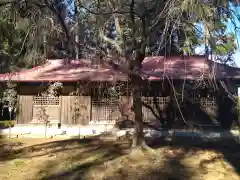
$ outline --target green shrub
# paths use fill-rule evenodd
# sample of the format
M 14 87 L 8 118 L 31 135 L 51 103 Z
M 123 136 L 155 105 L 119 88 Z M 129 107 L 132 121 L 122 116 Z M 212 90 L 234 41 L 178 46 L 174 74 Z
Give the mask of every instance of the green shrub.
M 3 121 L 0 121 L 0 128 L 2 129 L 11 127 L 15 127 L 13 126 L 17 123 L 16 122 L 15 120 L 7 120 Z
M 240 120 L 240 98 L 238 96 L 237 106 L 237 110 L 238 120 Z

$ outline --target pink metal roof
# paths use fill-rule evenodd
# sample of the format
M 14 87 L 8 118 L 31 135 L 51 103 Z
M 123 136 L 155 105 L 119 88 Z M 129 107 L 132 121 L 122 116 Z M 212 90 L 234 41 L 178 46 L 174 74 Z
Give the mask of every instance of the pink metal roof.
M 33 82 L 56 81 L 76 81 L 80 80 L 85 81 L 112 81 L 116 80 L 123 81 L 125 78 L 123 74 L 116 72 L 108 67 L 104 66 L 102 66 L 98 68 L 91 68 L 89 64 L 86 60 L 68 60 L 59 59 L 55 60 L 49 60 L 46 64 L 28 70 L 24 70 L 16 73 L 0 74 L 0 81 L 4 81 L 9 80 L 14 81 Z
M 181 57 L 178 56 L 174 57 L 170 57 L 166 58 L 162 57 L 146 57 L 143 63 L 142 70 L 145 74 L 151 75 L 150 79 L 154 80 L 159 78 L 168 76 L 171 79 L 190 79 L 190 80 L 215 78 L 218 79 L 224 79 L 228 78 L 239 79 L 240 77 L 240 68 L 228 66 L 229 65 L 219 63 L 209 60 L 202 56 L 191 56 Z
M 49 60 L 46 64 L 28 70 L 24 70 L 16 73 L 12 73 L 0 74 L 0 81 L 5 81 L 9 80 L 23 82 L 32 82 L 55 81 L 59 81 L 63 82 L 70 81 L 125 81 L 127 76 L 118 71 L 112 69 L 112 67 L 107 65 L 102 65 L 98 68 L 91 67 L 87 60 L 68 60 L 58 59 L 56 60 Z M 166 58 L 157 56 L 159 57 L 146 57 L 142 65 L 142 75 L 147 77 L 150 80 L 158 80 L 168 76 L 169 78 L 176 79 L 188 79 L 195 80 L 205 78 L 211 78 L 213 77 L 222 79 L 223 78 L 240 78 L 240 68 L 236 68 L 221 64 L 208 60 L 203 57 L 199 56 L 179 57 L 170 57 Z

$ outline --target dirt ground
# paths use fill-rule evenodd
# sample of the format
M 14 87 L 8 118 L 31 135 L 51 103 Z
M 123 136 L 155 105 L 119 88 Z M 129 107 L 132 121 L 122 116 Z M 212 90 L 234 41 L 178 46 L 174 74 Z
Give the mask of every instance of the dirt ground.
M 189 140 L 168 142 L 161 139 L 149 142 L 153 150 L 144 152 L 135 150 L 131 152 L 129 148 L 130 144 L 128 140 L 120 140 L 116 142 L 105 138 L 83 139 L 81 140 L 77 139 L 73 140 L 65 139 L 6 139 L 2 138 L 0 141 L 0 180 L 77 180 L 81 179 L 94 180 L 186 180 L 240 180 L 240 147 L 230 143 L 217 145 L 215 144 L 192 144 Z

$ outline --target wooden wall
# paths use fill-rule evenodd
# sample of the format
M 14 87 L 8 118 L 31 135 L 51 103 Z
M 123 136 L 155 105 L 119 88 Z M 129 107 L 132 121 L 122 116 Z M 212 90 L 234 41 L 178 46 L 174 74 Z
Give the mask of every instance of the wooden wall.
M 119 104 L 119 100 L 118 98 L 108 97 L 102 97 L 100 98 L 92 98 L 91 105 L 91 120 L 93 120 L 95 122 L 103 121 L 108 122 L 114 121 L 118 119 L 120 117 Z
M 132 99 L 131 97 L 129 98 L 130 102 L 128 102 L 128 97 L 121 97 L 119 102 L 123 104 L 122 109 L 118 109 L 117 104 L 111 106 L 107 107 L 105 103 L 101 103 L 99 107 L 93 106 L 91 96 L 60 96 L 60 102 L 59 111 L 56 112 L 60 111 L 59 120 L 60 123 L 66 125 L 73 125 L 84 124 L 84 125 L 88 124 L 90 120 L 108 120 L 113 121 L 117 119 L 117 117 L 121 117 L 121 114 L 130 116 L 128 118 L 134 120 L 134 115 L 131 109 Z M 16 119 L 18 124 L 24 124 L 33 123 L 33 96 L 27 95 L 18 95 L 18 102 L 17 115 Z M 148 108 L 144 107 L 143 108 L 144 121 L 154 121 L 157 119 Z M 168 103 L 166 97 L 157 97 L 157 102 L 162 110 L 163 106 L 164 108 L 164 104 Z M 153 97 L 143 97 L 143 101 L 155 109 L 155 112 L 157 112 L 153 104 Z M 106 118 L 105 115 L 110 115 L 112 119 Z M 54 112 L 50 108 L 49 111 Z M 117 110 L 113 111 L 109 111 L 115 109 Z M 95 111 L 97 107 L 98 111 Z
M 20 95 L 18 96 L 17 111 L 16 116 L 17 124 L 29 124 L 27 123 L 31 122 L 33 113 L 33 96 L 27 95 Z
M 142 97 L 142 101 L 148 106 L 152 108 L 157 115 L 158 115 L 158 111 L 155 106 L 154 103 L 155 100 L 157 104 L 158 102 L 158 108 L 159 106 L 160 110 L 164 110 L 169 102 L 169 97 L 156 97 L 155 99 L 152 97 L 148 97 L 144 96 L 146 97 Z M 127 117 L 131 120 L 134 120 L 134 114 L 131 108 L 133 101 L 131 96 L 127 97 L 128 96 L 121 96 L 120 99 L 121 106 L 121 110 L 120 110 L 124 117 L 125 116 L 129 116 Z M 143 115 L 143 120 L 146 122 L 155 122 L 156 120 L 156 118 L 150 109 L 143 105 L 142 107 Z
M 18 91 L 20 95 L 40 95 L 41 93 L 42 92 L 46 90 L 46 87 L 44 85 L 38 84 L 34 85 L 30 84 L 31 85 L 27 84 L 20 84 L 18 88 Z M 64 95 L 68 95 L 75 90 L 75 86 L 73 85 L 64 85 L 62 89 L 61 90 L 61 94 Z
M 79 124 L 88 124 L 90 120 L 91 116 L 91 97 L 89 96 L 61 96 L 61 114 L 60 116 L 61 120 L 61 124 L 66 124 L 70 125 Z
M 67 124 L 71 125 L 78 124 L 88 124 L 90 120 L 91 116 L 91 97 L 89 96 L 60 96 L 60 107 L 59 105 L 60 111 L 60 115 L 59 119 L 61 124 Z M 34 117 L 33 111 L 34 107 L 33 102 L 33 96 L 27 95 L 19 95 L 18 97 L 17 112 L 16 119 L 18 124 L 25 124 L 37 122 L 38 121 L 33 121 L 35 116 Z M 59 111 L 53 111 L 57 113 Z M 48 110 L 51 111 L 51 109 Z
M 60 110 L 59 119 L 61 124 L 75 125 L 80 124 L 88 124 L 90 120 L 101 119 L 106 120 L 107 118 L 102 116 L 107 115 L 103 112 L 107 112 L 108 116 L 115 120 L 117 116 L 121 116 L 121 114 L 117 109 L 117 105 L 114 101 L 111 105 L 111 102 L 106 108 L 106 103 L 99 103 L 94 105 L 93 100 L 90 95 L 82 96 L 69 96 L 70 93 L 74 91 L 74 86 L 70 84 L 66 85 L 65 84 L 60 97 Z M 16 119 L 18 124 L 26 124 L 31 122 L 33 118 L 33 96 L 38 95 L 42 88 L 38 85 L 22 85 L 18 88 L 21 95 L 18 96 L 18 104 L 17 115 Z M 164 86 L 163 90 L 159 90 L 160 84 L 156 83 L 152 85 L 156 92 L 161 91 L 165 92 L 157 96 L 163 96 L 161 97 L 157 97 L 157 101 L 162 109 L 163 108 L 163 104 L 167 103 L 166 97 L 170 94 L 169 86 Z M 216 102 L 212 101 L 202 99 L 199 103 L 204 111 L 205 111 L 207 107 L 210 107 L 211 113 L 208 109 L 206 114 L 213 114 L 215 103 Z M 143 107 L 144 120 L 148 121 L 156 118 L 148 108 Z M 151 96 L 155 95 L 158 93 L 149 94 L 150 97 L 146 97 L 149 95 L 146 93 L 143 99 L 149 105 L 153 106 L 153 99 Z M 122 103 L 126 103 L 127 97 L 122 95 L 119 102 Z M 131 105 L 124 109 L 131 113 Z M 193 114 L 196 113 L 186 108 L 187 113 Z M 78 106 L 81 105 L 81 112 L 79 112 Z M 192 107 L 191 103 L 188 107 Z M 117 110 L 109 112 L 113 109 Z M 201 113 L 205 115 L 205 112 Z M 193 119 L 196 119 L 195 115 Z M 132 116 L 132 114 L 129 115 Z

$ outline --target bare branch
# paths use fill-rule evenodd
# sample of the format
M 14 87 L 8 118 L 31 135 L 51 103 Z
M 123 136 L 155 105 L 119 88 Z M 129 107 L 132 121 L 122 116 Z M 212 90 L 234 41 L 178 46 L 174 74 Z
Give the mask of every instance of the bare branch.
M 120 38 L 121 43 L 124 44 L 123 40 L 124 42 L 123 38 L 123 34 L 119 21 L 119 19 L 116 13 L 113 14 L 113 15 L 115 23 L 116 29 L 116 31 L 118 35 Z M 110 5 L 113 10 L 114 10 L 114 8 L 111 2 L 109 2 Z
M 103 30 L 101 30 L 100 33 L 100 38 L 101 38 L 108 43 L 115 47 L 119 53 L 122 53 L 122 49 L 118 42 L 109 38 L 104 35 Z
M 157 26 L 158 28 L 159 24 L 159 23 L 161 19 L 166 17 L 166 13 L 168 12 L 169 8 L 171 8 L 170 2 L 172 5 L 172 0 L 168 0 L 163 9 L 159 14 L 154 21 L 153 25 L 148 29 L 149 33 L 154 31 Z
M 10 0 L 6 1 L 2 0 L 5 2 L 0 2 L 0 7 L 3 6 L 10 4 L 14 2 L 18 2 L 18 0 Z
M 49 9 L 55 14 L 56 14 L 61 25 L 65 33 L 68 40 L 70 40 L 70 34 L 68 29 L 63 18 L 62 17 L 61 12 L 58 12 L 60 11 L 56 8 L 57 6 L 55 3 L 51 2 L 47 1 L 49 0 L 44 0 L 44 1 Z
M 83 5 L 81 5 L 80 8 L 82 8 L 87 11 L 87 12 L 92 14 L 95 15 L 105 15 L 120 14 L 131 14 L 131 12 L 125 11 L 118 11 L 104 12 L 96 12 L 92 11 L 88 8 Z M 140 16 L 137 12 L 134 12 L 134 14 Z
M 13 56 L 17 56 L 21 55 L 22 52 L 26 43 L 28 37 L 30 32 L 31 32 L 31 30 L 37 25 L 32 25 L 29 29 L 25 37 L 21 47 L 20 51 L 16 54 Z

